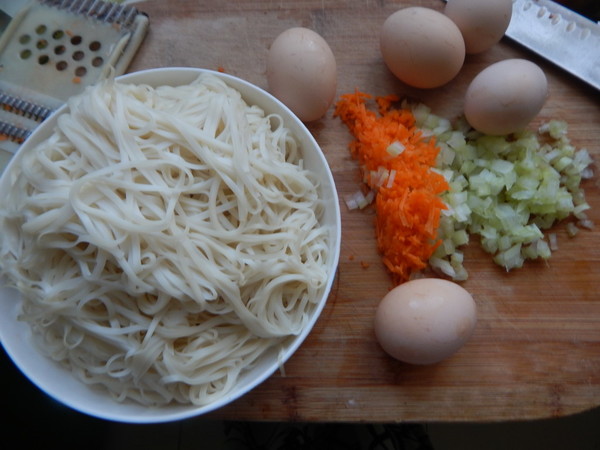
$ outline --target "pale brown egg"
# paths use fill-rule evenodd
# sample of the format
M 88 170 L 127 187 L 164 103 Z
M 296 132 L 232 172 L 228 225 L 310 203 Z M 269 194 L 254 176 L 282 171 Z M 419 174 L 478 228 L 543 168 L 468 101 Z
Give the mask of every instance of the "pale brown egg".
M 477 320 L 475 303 L 470 293 L 456 283 L 436 278 L 422 278 L 403 283 L 393 289 L 382 299 L 376 311 L 374 326 L 376 337 L 383 350 L 394 358 L 407 363 L 423 365 L 437 363 L 456 353 L 472 336 Z
M 314 121 L 324 116 L 334 99 L 337 85 L 337 67 L 334 55 L 327 42 L 315 31 L 301 27 L 294 27 L 286 30 L 276 37 L 269 49 L 267 63 L 267 72 L 268 90 L 277 98 L 289 108 L 304 122 Z
M 411 86 L 419 88 L 435 88 L 446 84 L 456 76 L 462 67 L 465 59 L 465 47 L 462 35 L 455 23 L 441 12 L 433 9 L 421 7 L 408 7 L 397 11 L 389 16 L 383 24 L 380 35 L 380 48 L 384 62 L 392 73 L 402 81 Z
M 482 52 L 490 48 L 500 41 L 508 27 L 511 19 L 512 11 L 512 0 L 448 0 L 443 13 L 450 18 L 459 28 L 464 38 L 466 53 L 473 54 Z
M 542 69 L 533 62 L 522 59 L 509 59 L 492 64 L 480 72 L 471 82 L 466 92 L 464 108 L 465 117 L 471 126 L 482 133 L 493 135 L 504 135 L 523 130 L 540 112 L 548 96 L 548 85 L 546 77 Z

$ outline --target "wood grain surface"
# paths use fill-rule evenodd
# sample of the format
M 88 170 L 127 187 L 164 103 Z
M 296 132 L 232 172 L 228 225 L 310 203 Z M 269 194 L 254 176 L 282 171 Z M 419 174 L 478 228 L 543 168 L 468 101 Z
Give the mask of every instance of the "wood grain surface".
M 332 48 L 338 63 L 338 95 L 360 89 L 375 95 L 394 93 L 419 99 L 431 107 L 434 112 L 451 119 L 462 113 L 462 98 L 471 79 L 487 65 L 506 58 L 523 57 L 538 63 L 546 72 L 551 96 L 531 128 L 552 117 L 567 121 L 570 137 L 575 146 L 588 148 L 594 158 L 594 177 L 584 183 L 596 227 L 569 240 L 563 223 L 555 228 L 560 246 L 548 263 L 528 262 L 524 268 L 506 273 L 473 241 L 465 251 L 466 267 L 471 277 L 462 285 L 472 293 L 478 305 L 478 324 L 473 338 L 458 354 L 437 365 L 420 367 L 400 363 L 386 356 L 375 341 L 372 322 L 377 303 L 392 286 L 375 246 L 372 210 L 350 211 L 342 204 L 343 235 L 339 269 L 333 291 L 314 331 L 285 366 L 286 376 L 277 373 L 247 395 L 210 415 L 214 418 L 248 420 L 393 422 L 398 421 L 494 421 L 565 416 L 600 405 L 600 136 L 600 93 L 506 39 L 485 53 L 467 57 L 463 71 L 447 85 L 433 90 L 413 90 L 395 79 L 386 68 L 379 53 L 379 30 L 386 17 L 401 7 L 419 5 L 441 10 L 444 4 L 438 0 L 389 1 L 383 0 L 248 0 L 156 0 L 139 3 L 138 8 L 150 15 L 150 31 L 129 70 L 171 66 L 186 66 L 219 69 L 267 89 L 265 70 L 266 56 L 272 40 L 287 27 L 304 26 L 319 32 Z M 357 189 L 359 172 L 346 147 L 352 138 L 343 124 L 332 115 L 333 106 L 324 118 L 308 125 L 327 157 L 341 198 Z

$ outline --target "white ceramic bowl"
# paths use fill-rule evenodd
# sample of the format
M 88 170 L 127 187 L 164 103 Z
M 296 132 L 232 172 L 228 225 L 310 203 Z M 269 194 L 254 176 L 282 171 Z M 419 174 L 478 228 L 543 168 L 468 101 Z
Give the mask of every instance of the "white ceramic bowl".
M 173 421 L 200 415 L 218 409 L 245 394 L 276 372 L 279 368 L 276 351 L 269 352 L 249 371 L 242 375 L 234 389 L 222 399 L 208 406 L 177 405 L 155 408 L 146 407 L 132 402 L 118 403 L 107 394 L 91 389 L 79 381 L 69 372 L 38 352 L 31 341 L 31 334 L 28 324 L 16 320 L 20 303 L 19 293 L 3 287 L 0 291 L 0 339 L 7 353 L 16 365 L 37 387 L 58 401 L 78 411 L 98 418 L 127 423 L 155 423 Z M 321 194 L 326 204 L 323 224 L 330 228 L 332 234 L 330 256 L 328 263 L 329 279 L 307 327 L 295 339 L 283 357 L 284 362 L 289 359 L 306 338 L 317 320 L 326 302 L 334 279 L 339 258 L 341 223 L 338 199 L 333 178 L 324 155 L 314 138 L 300 120 L 283 104 L 265 91 L 245 81 L 226 74 L 211 72 L 220 77 L 231 86 L 241 92 L 247 103 L 258 105 L 268 113 L 276 113 L 282 116 L 286 124 L 300 140 L 303 149 L 305 166 L 316 173 L 321 180 Z M 180 85 L 190 83 L 206 70 L 190 68 L 161 68 L 137 72 L 121 76 L 119 80 L 130 83 L 143 83 L 153 85 Z M 7 187 L 8 178 L 15 160 L 49 135 L 55 126 L 57 116 L 67 111 L 67 106 L 63 106 L 35 130 L 6 168 L 0 182 L 0 196 Z

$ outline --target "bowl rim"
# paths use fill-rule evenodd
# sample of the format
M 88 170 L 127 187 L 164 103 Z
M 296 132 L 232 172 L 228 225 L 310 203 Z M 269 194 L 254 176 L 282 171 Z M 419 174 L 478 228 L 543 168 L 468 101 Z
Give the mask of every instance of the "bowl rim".
M 291 357 L 307 338 L 320 316 L 331 293 L 339 262 L 341 243 L 341 216 L 338 196 L 333 175 L 321 148 L 310 131 L 290 109 L 267 91 L 241 78 L 228 74 L 207 69 L 190 67 L 163 67 L 140 70 L 115 77 L 116 82 L 157 85 L 177 85 L 189 83 L 205 72 L 213 74 L 241 92 L 243 98 L 249 103 L 256 103 L 267 112 L 276 112 L 283 115 L 285 124 L 293 129 L 298 139 L 310 145 L 321 164 L 320 175 L 328 180 L 326 184 L 328 200 L 332 207 L 328 214 L 333 217 L 331 252 L 327 265 L 330 273 L 322 292 L 322 297 L 311 315 L 307 324 L 300 334 L 290 338 L 291 343 L 279 357 L 275 356 L 262 371 L 238 391 L 234 390 L 209 405 L 170 405 L 166 407 L 151 408 L 132 402 L 120 403 L 110 398 L 105 391 L 99 394 L 108 399 L 115 410 L 100 410 L 94 405 L 75 399 L 76 395 L 71 394 L 66 398 L 62 395 L 70 389 L 60 389 L 44 376 L 43 365 L 52 365 L 72 378 L 67 385 L 77 383 L 82 389 L 92 392 L 93 388 L 85 385 L 68 371 L 36 350 L 31 342 L 32 334 L 29 325 L 17 320 L 18 308 L 20 302 L 18 292 L 12 288 L 0 287 L 0 343 L 13 363 L 23 375 L 48 396 L 76 411 L 96 418 L 123 423 L 145 424 L 170 422 L 198 416 L 217 410 L 245 395 L 269 378 Z M 45 139 L 52 131 L 59 116 L 69 111 L 69 104 L 65 103 L 40 125 L 35 130 L 10 160 L 0 178 L 0 191 L 7 184 L 13 167 L 23 154 Z M 130 408 L 144 410 L 144 414 L 127 413 Z M 24 348 L 34 349 L 34 356 L 24 355 Z M 272 348 L 263 359 L 274 353 Z M 19 334 L 18 338 L 10 333 Z

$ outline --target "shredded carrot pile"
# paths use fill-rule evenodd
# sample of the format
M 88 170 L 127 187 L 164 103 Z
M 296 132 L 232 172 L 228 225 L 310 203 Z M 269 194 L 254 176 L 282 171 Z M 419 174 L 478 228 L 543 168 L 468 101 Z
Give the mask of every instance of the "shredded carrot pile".
M 349 145 L 351 156 L 359 162 L 365 183 L 371 191 L 376 191 L 375 200 L 376 219 L 375 224 L 377 245 L 383 261 L 397 283 L 408 280 L 414 273 L 424 269 L 434 251 L 441 243 L 437 236 L 441 211 L 446 207 L 439 195 L 450 188 L 443 176 L 433 170 L 439 150 L 433 138 L 425 138 L 416 126 L 414 117 L 408 109 L 392 109 L 393 104 L 399 100 L 396 96 L 377 97 L 378 112 L 369 111 L 366 104 L 372 96 L 358 92 L 342 95 L 336 106 L 335 113 L 346 125 L 355 138 Z M 403 149 L 397 154 L 388 150 L 391 144 Z M 381 182 L 380 173 L 386 174 L 389 182 Z

